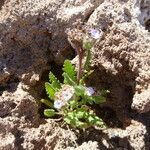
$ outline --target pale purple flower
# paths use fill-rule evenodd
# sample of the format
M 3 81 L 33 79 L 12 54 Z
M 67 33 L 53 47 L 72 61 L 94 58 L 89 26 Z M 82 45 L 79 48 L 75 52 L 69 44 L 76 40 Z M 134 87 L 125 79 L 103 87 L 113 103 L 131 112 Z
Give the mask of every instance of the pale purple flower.
M 62 96 L 64 101 L 69 101 L 72 97 L 74 93 L 73 93 L 68 90 L 62 92 Z
M 74 88 L 72 86 L 68 85 L 63 85 L 61 90 L 55 93 L 55 100 L 60 100 L 66 102 L 68 101 L 73 97 L 74 93 Z
M 62 89 L 60 89 L 57 93 L 56 91 L 55 96 L 54 101 L 55 99 L 54 103 L 54 107 L 57 109 L 61 109 L 61 107 L 65 106 L 69 100 L 73 97 L 74 93 L 74 88 L 72 86 L 68 85 L 64 85 L 63 84 Z
M 101 37 L 101 32 L 99 30 L 95 29 L 90 29 L 90 31 L 89 32 L 92 38 L 97 39 Z
M 63 107 L 65 105 L 63 101 L 59 100 L 55 100 L 57 101 L 54 101 L 54 108 L 58 109 L 62 109 L 60 108 Z
M 95 92 L 94 88 L 92 87 L 87 87 L 86 89 L 86 93 L 88 96 L 92 96 Z

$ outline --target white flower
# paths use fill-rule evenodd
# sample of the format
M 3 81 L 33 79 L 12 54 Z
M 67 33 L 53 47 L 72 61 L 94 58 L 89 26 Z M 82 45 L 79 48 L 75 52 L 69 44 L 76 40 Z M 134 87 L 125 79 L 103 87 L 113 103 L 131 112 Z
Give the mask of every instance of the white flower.
M 101 34 L 99 30 L 95 29 L 90 29 L 90 31 L 89 32 L 92 38 L 97 39 L 101 37 Z
M 66 104 L 64 102 L 60 100 L 56 100 L 55 102 L 54 100 L 54 108 L 59 109 Z
M 72 93 L 69 89 L 65 91 L 62 91 L 62 96 L 64 101 L 69 101 L 72 97 L 74 93 Z
M 87 87 L 86 89 L 86 93 L 88 96 L 92 96 L 95 92 L 93 87 Z
M 64 103 L 68 101 L 73 97 L 74 93 L 74 88 L 72 86 L 68 85 L 63 85 L 61 90 L 55 93 L 55 98 L 53 99 L 57 100 L 64 101 Z
M 73 87 L 68 85 L 64 85 L 62 88 L 62 93 L 61 94 L 64 101 L 68 101 L 73 97 L 74 93 L 74 88 Z
M 54 103 L 54 107 L 57 109 L 60 109 L 67 104 L 67 100 L 68 101 L 73 97 L 74 93 L 74 88 L 71 86 L 67 85 L 63 85 L 61 90 L 55 93 L 55 98 L 53 99 L 55 99 Z

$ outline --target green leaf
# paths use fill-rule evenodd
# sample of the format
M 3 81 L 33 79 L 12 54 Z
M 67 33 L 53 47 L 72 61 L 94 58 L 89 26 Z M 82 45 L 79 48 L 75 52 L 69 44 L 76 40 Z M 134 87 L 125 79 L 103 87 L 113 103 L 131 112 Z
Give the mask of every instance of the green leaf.
M 75 119 L 75 115 L 74 112 L 68 112 L 67 116 L 68 115 L 69 118 L 70 116 L 70 119 Z
M 64 121 L 68 124 L 69 124 L 73 127 L 77 128 L 81 128 L 81 129 L 90 127 L 91 126 L 95 125 L 99 126 L 104 127 L 105 124 L 104 123 L 102 119 L 97 116 L 91 111 L 89 112 L 90 111 L 86 108 L 82 107 L 83 108 L 79 108 L 71 112 L 68 112 L 64 118 Z
M 51 84 L 54 89 L 60 89 L 61 87 L 61 85 L 59 81 L 51 71 L 49 74 L 49 80 Z
M 54 98 L 55 90 L 50 83 L 46 82 L 45 85 L 46 92 L 49 98 L 52 99 Z
M 78 107 L 78 103 L 77 100 L 71 100 L 69 103 L 69 104 L 72 110 L 73 109 L 75 108 Z
M 96 125 L 101 127 L 105 127 L 105 124 L 102 119 L 97 116 L 96 115 L 92 113 L 93 114 L 90 113 L 88 117 L 88 122 L 92 125 Z
M 95 120 L 94 125 L 96 125 L 102 127 L 106 127 L 106 126 L 102 119 L 97 116 L 95 116 Z
M 76 112 L 76 115 L 78 119 L 81 119 L 85 117 L 86 116 L 86 112 L 84 110 L 80 110 Z
M 94 117 L 90 116 L 88 118 L 89 123 L 92 123 L 93 124 L 95 120 Z
M 71 120 L 67 115 L 64 119 L 64 120 L 67 124 L 71 124 Z
M 96 104 L 102 103 L 106 102 L 106 98 L 103 96 L 92 96 L 93 99 Z
M 85 122 L 80 121 L 76 121 L 75 126 L 76 124 L 76 127 L 83 129 L 84 127 L 84 129 L 89 127 L 89 124 Z
M 46 99 L 41 99 L 40 101 L 46 105 L 50 107 L 53 107 L 53 103 Z
M 63 74 L 64 78 L 64 83 L 67 84 L 72 85 L 73 86 L 77 84 L 69 77 L 67 73 L 64 72 Z
M 104 123 L 102 122 L 104 121 L 93 113 L 89 113 L 87 117 L 88 122 L 92 125 L 96 125 Z
M 64 121 L 68 124 L 69 124 L 75 127 L 75 122 L 77 121 L 77 117 L 76 117 L 74 112 L 68 112 L 66 116 L 64 117 Z
M 89 96 L 85 95 L 84 98 L 85 103 L 88 103 L 92 105 L 95 101 L 95 99 L 91 96 Z
M 89 68 L 91 57 L 91 51 L 90 51 L 93 45 L 91 42 L 87 41 L 88 42 L 83 42 L 83 48 L 87 50 L 86 53 L 86 60 L 84 65 L 84 69 L 87 70 L 89 70 Z
M 84 80 L 91 74 L 92 74 L 94 70 L 91 70 L 85 73 L 84 74 L 80 80 L 80 84 L 84 84 Z
M 67 74 L 72 81 L 76 82 L 77 77 L 76 76 L 77 72 L 76 74 L 75 68 L 70 61 L 71 60 L 65 60 L 63 67 L 63 71 Z
M 85 90 L 84 86 L 80 85 L 76 86 L 74 86 L 75 92 L 76 95 L 79 96 L 84 96 Z
M 88 103 L 92 105 L 93 103 L 98 104 L 106 102 L 106 98 L 103 96 L 88 96 L 86 95 L 84 96 L 84 100 L 87 104 Z
M 64 121 L 68 124 L 69 124 L 73 127 L 80 128 L 87 128 L 88 126 L 89 125 L 85 122 L 80 121 L 76 116 L 76 113 L 74 112 L 69 112 L 65 118 L 64 117 Z
M 51 109 L 45 109 L 44 111 L 44 115 L 47 117 L 53 117 L 55 114 L 55 110 Z
M 83 48 L 87 50 L 90 50 L 93 46 L 92 42 L 88 41 L 84 42 L 83 43 Z
M 81 122 L 84 123 L 86 122 L 87 115 L 88 117 L 88 112 L 87 108 L 81 107 L 83 108 L 76 109 L 74 112 L 75 115 L 78 121 L 80 121 L 81 124 Z

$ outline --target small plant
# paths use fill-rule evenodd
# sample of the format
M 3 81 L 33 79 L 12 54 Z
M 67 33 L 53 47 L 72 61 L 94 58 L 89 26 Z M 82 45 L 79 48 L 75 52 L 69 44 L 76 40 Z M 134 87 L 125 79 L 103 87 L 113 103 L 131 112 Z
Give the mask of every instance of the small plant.
M 105 98 L 106 92 L 105 90 L 101 91 L 98 91 L 92 87 L 87 87 L 85 83 L 85 81 L 86 77 L 90 75 L 92 71 L 89 68 L 90 61 L 91 55 L 90 49 L 92 48 L 92 43 L 87 41 L 82 43 L 82 47 L 78 47 L 76 50 L 78 55 L 78 63 L 77 72 L 75 68 L 75 67 L 71 62 L 70 60 L 65 60 L 63 67 L 63 74 L 64 79 L 63 83 L 60 83 L 60 82 L 51 71 L 49 74 L 49 82 L 46 82 L 45 85 L 46 92 L 49 98 L 50 99 L 43 99 L 40 101 L 50 107 L 50 109 L 45 109 L 44 111 L 44 115 L 48 117 L 53 117 L 56 115 L 62 116 L 62 117 L 65 122 L 73 127 L 82 128 L 87 128 L 91 126 L 99 126 L 104 127 L 104 123 L 102 119 L 98 117 L 92 109 L 92 105 L 95 104 L 99 104 L 105 102 Z M 98 32 L 94 31 L 97 34 L 94 36 L 98 37 Z M 86 59 L 85 58 L 84 64 L 83 61 L 84 55 Z

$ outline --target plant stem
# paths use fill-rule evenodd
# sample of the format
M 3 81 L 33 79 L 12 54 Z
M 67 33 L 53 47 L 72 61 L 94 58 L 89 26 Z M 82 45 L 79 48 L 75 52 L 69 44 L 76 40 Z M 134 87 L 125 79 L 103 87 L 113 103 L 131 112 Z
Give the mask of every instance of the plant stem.
M 83 51 L 81 47 L 79 50 L 77 50 L 79 58 L 78 59 L 78 66 L 77 79 L 77 84 L 79 84 L 79 82 L 82 76 L 82 63 L 83 55 Z

